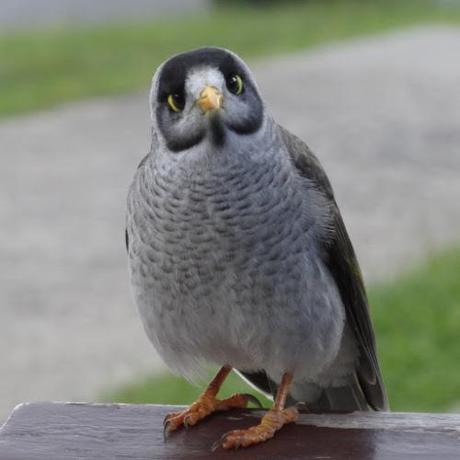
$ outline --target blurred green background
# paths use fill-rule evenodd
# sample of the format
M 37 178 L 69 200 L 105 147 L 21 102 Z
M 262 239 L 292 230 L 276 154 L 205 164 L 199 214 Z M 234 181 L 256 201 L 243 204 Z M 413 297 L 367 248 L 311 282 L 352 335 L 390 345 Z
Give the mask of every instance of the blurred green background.
M 435 23 L 460 24 L 460 9 L 445 2 L 429 0 L 312 0 L 292 2 L 264 2 L 263 10 L 250 5 L 263 2 L 246 1 L 236 3 L 222 0 L 216 6 L 198 14 L 152 22 L 121 23 L 95 26 L 56 26 L 45 29 L 22 31 L 0 35 L 0 117 L 48 107 L 64 102 L 102 95 L 118 94 L 144 88 L 153 71 L 164 59 L 177 51 L 211 44 L 230 48 L 246 59 L 292 51 L 365 34 L 373 34 L 413 25 Z
M 359 36 L 368 35 L 424 24 L 460 24 L 460 8 L 457 2 L 418 0 L 330 0 L 301 2 L 215 1 L 214 6 L 196 14 L 170 16 L 159 21 L 134 21 L 94 25 L 58 25 L 0 32 L 0 117 L 6 118 L 96 96 L 116 95 L 145 89 L 154 69 L 168 56 L 180 50 L 211 44 L 230 48 L 245 58 L 253 59 L 307 48 Z M 397 278 L 368 287 L 383 372 L 393 410 L 445 411 L 455 409 L 460 402 L 460 373 L 457 366 L 460 361 L 459 331 L 460 317 L 460 248 L 450 248 L 441 253 L 427 256 L 426 262 Z M 144 403 L 190 403 L 203 388 L 191 385 L 182 379 L 168 375 L 158 375 L 100 394 L 100 400 L 108 401 Z M 248 388 L 237 376 L 231 376 L 224 386 L 223 395 L 236 391 L 248 392 Z M 263 2 L 264 9 L 256 8 Z

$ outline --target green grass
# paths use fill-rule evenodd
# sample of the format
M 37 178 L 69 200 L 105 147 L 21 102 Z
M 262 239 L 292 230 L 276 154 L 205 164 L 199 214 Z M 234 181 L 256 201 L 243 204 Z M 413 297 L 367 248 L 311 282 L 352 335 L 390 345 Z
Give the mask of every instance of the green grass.
M 403 411 L 445 411 L 460 402 L 460 374 L 459 370 L 460 356 L 460 246 L 433 257 L 420 267 L 394 281 L 372 287 L 369 292 L 373 318 L 377 335 L 380 359 L 390 399 L 392 409 Z M 142 383 L 134 383 L 106 396 L 103 400 L 120 402 L 181 404 L 192 402 L 202 388 L 191 385 L 182 379 L 170 376 L 150 377 Z M 232 375 L 225 384 L 222 394 L 227 396 L 234 391 L 254 392 L 236 376 Z
M 460 252 L 460 248 L 455 248 L 433 258 L 420 268 L 390 284 L 374 287 L 370 292 L 370 299 L 377 331 L 380 355 L 385 379 L 393 408 L 399 410 L 427 411 L 444 410 L 460 402 Z
M 0 117 L 52 106 L 62 102 L 103 95 L 117 94 L 147 88 L 153 71 L 160 62 L 173 53 L 183 50 L 204 45 L 224 46 L 234 50 L 245 58 L 286 52 L 340 39 L 423 23 L 460 23 L 460 8 L 438 6 L 440 2 L 424 0 L 335 0 L 323 1 L 317 0 L 302 4 L 286 4 L 259 9 L 243 8 L 217 8 L 206 14 L 162 21 L 74 28 L 68 27 L 0 35 Z
M 153 376 L 146 379 L 144 381 L 125 386 L 103 397 L 104 401 L 139 403 L 183 404 L 193 402 L 201 392 L 208 382 L 204 380 L 198 384 L 191 384 L 184 379 L 173 375 L 167 374 L 168 375 Z M 232 372 L 226 380 L 219 393 L 219 398 L 224 398 L 236 392 L 252 394 L 257 397 L 264 406 L 269 406 L 269 400 L 262 395 L 247 384 L 239 376 Z M 209 372 L 209 381 L 212 377 L 213 373 Z

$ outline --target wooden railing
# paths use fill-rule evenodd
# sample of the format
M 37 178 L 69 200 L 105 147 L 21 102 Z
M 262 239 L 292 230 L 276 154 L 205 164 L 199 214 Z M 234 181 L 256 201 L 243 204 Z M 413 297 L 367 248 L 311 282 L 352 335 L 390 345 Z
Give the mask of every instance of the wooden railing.
M 431 459 L 435 460 L 460 459 L 460 414 L 384 413 L 367 412 L 328 415 L 302 414 L 298 422 L 285 427 L 270 441 L 257 446 L 230 452 L 219 450 L 213 452 L 210 447 L 225 432 L 255 424 L 262 413 L 258 410 L 242 410 L 216 414 L 189 430 L 184 429 L 174 433 L 164 441 L 162 421 L 165 415 L 178 407 L 150 405 L 84 404 L 66 403 L 31 403 L 18 406 L 0 431 L 0 460 L 135 459 L 211 459 L 223 457 L 235 459 L 346 459 L 361 460 Z

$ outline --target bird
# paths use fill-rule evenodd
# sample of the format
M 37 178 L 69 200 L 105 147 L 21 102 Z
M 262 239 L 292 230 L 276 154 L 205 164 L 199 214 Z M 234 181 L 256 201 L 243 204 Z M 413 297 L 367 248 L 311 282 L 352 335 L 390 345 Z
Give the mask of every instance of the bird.
M 244 408 L 254 399 L 249 394 L 236 394 L 224 399 L 218 399 L 219 388 L 232 370 L 274 401 L 257 425 L 244 430 L 234 430 L 224 434 L 214 447 L 228 449 L 246 447 L 269 440 L 285 425 L 297 421 L 300 407 L 312 412 L 387 411 L 389 406 L 376 352 L 376 344 L 363 278 L 329 180 L 318 159 L 304 142 L 276 122 L 262 97 L 252 72 L 238 55 L 224 48 L 204 47 L 176 54 L 160 65 L 153 76 L 149 99 L 152 125 L 151 148 L 138 167 L 128 191 L 125 234 L 132 293 L 146 332 L 156 350 L 171 370 L 191 379 L 202 374 L 209 364 L 220 369 L 195 402 L 185 409 L 166 415 L 164 422 L 165 435 L 194 425 L 215 411 Z M 280 82 L 280 92 L 287 82 Z

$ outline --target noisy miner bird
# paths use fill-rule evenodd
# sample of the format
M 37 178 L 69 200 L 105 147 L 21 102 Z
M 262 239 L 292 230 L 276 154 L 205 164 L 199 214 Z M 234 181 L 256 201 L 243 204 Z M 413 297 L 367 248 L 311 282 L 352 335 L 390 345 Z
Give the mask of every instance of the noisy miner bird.
M 198 374 L 208 362 L 222 367 L 198 400 L 186 409 L 165 417 L 165 432 L 170 433 L 183 425 L 191 426 L 213 412 L 246 406 L 251 396 L 239 393 L 222 400 L 217 398 L 217 392 L 232 368 L 263 392 L 274 396 L 274 404 L 257 426 L 224 434 L 219 444 L 224 448 L 237 448 L 262 442 L 272 437 L 284 425 L 298 419 L 297 402 L 303 402 L 308 409 L 317 412 L 365 410 L 387 410 L 388 404 L 376 355 L 374 335 L 361 273 L 328 179 L 318 160 L 301 140 L 276 123 L 268 111 L 249 68 L 237 55 L 225 49 L 201 48 L 173 56 L 160 66 L 153 77 L 150 100 L 153 125 L 151 150 L 138 167 L 128 194 L 126 239 L 133 292 L 147 334 L 157 351 L 172 370 L 189 377 Z

